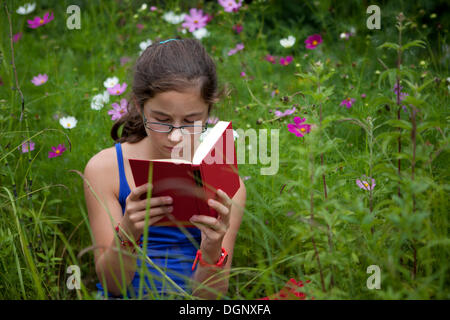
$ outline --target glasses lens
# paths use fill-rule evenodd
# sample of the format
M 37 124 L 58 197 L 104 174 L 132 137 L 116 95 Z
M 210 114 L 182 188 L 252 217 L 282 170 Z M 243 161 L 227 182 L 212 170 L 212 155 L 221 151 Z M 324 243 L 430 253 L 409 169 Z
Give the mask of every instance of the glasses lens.
M 185 135 L 192 134 L 199 134 L 204 132 L 206 128 L 202 126 L 187 126 L 189 127 L 184 127 L 181 129 L 183 134 L 187 134 Z
M 169 132 L 171 127 L 170 125 L 161 124 L 157 123 L 153 123 L 147 122 L 147 128 L 148 128 L 155 131 L 160 132 Z

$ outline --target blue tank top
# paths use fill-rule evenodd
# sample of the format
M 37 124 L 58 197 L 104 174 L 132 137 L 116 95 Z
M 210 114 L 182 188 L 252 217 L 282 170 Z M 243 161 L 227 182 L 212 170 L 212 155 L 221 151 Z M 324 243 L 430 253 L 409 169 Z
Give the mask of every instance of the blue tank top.
M 146 252 L 151 261 L 156 265 L 182 289 L 190 293 L 187 283 L 193 272 L 191 269 L 194 258 L 201 242 L 201 231 L 197 228 L 188 227 L 183 230 L 177 227 L 159 226 L 150 226 L 148 229 L 148 235 Z M 171 293 L 175 294 L 180 291 L 174 286 L 154 267 L 146 260 L 147 271 L 144 266 L 143 294 L 153 294 L 153 296 L 166 296 Z M 127 182 L 124 167 L 121 143 L 115 144 L 118 163 L 120 180 L 119 199 L 122 209 L 122 215 L 125 211 L 126 199 L 131 191 Z M 127 289 L 127 294 L 129 298 L 138 297 L 141 278 L 139 272 L 142 265 L 142 260 L 138 254 L 136 271 L 131 283 L 133 290 Z M 103 297 L 105 292 L 100 282 L 96 284 L 98 290 L 98 294 Z M 109 298 L 114 296 L 108 292 Z M 143 234 L 140 239 L 143 241 Z M 124 298 L 121 294 L 120 298 Z

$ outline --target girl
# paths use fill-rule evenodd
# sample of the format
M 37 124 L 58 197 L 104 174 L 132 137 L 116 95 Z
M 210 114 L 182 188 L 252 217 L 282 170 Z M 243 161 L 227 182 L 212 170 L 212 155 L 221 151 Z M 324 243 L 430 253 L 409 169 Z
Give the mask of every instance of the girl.
M 196 227 L 179 228 L 153 225 L 170 212 L 173 199 L 166 197 L 154 197 L 149 200 L 151 209 L 146 212 L 147 199 L 140 200 L 141 195 L 147 195 L 148 185 L 135 187 L 128 158 L 151 159 L 170 158 L 174 145 L 178 147 L 190 139 L 191 144 L 204 129 L 211 109 L 219 96 L 214 62 L 197 39 L 171 39 L 150 45 L 138 59 L 135 66 L 132 92 L 128 112 L 113 125 L 111 136 L 116 142 L 115 146 L 103 150 L 91 158 L 85 169 L 85 195 L 90 223 L 96 248 L 94 255 L 96 272 L 100 282 L 97 286 L 99 294 L 122 298 L 126 288 L 127 297 L 137 297 L 140 289 L 145 294 L 157 292 L 163 295 L 187 293 L 201 298 L 214 299 L 226 294 L 228 289 L 228 273 L 231 265 L 235 240 L 241 223 L 246 197 L 246 189 L 240 178 L 240 188 L 232 199 L 219 189 L 215 200 L 211 199 L 207 204 L 219 213 L 218 219 L 204 215 L 195 216 L 190 220 Z M 147 248 L 142 249 L 156 266 L 134 253 L 133 241 L 142 247 L 145 218 L 147 214 L 149 222 Z M 144 260 L 148 271 L 140 277 L 139 271 Z M 123 124 L 123 129 L 120 138 L 117 133 Z M 164 277 L 158 269 L 162 270 L 168 276 Z M 194 260 L 200 261 L 194 265 Z

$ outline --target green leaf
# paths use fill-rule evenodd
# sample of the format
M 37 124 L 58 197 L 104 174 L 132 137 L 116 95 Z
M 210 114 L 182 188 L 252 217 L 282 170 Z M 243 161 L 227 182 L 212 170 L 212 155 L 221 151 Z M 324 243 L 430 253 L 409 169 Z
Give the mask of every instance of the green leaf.
M 415 107 L 419 107 L 425 104 L 425 101 L 416 98 L 411 96 L 406 96 L 403 100 L 404 103 L 407 104 L 411 104 L 415 106 Z
M 398 51 L 399 47 L 400 48 L 398 44 L 390 42 L 385 42 L 385 43 L 379 46 L 378 49 L 385 48 L 392 49 Z
M 391 119 L 392 120 L 388 120 L 386 123 L 394 127 L 401 128 L 408 130 L 411 130 L 412 128 L 412 126 L 410 122 L 403 120 Z
M 387 97 L 383 96 L 379 96 L 381 97 L 377 97 L 371 100 L 370 99 L 369 105 L 373 107 L 377 107 L 377 106 L 386 104 L 391 105 L 395 104 L 395 102 Z
M 414 40 L 402 46 L 401 49 L 403 51 L 408 49 L 412 47 L 419 47 L 424 48 L 426 47 L 426 43 L 424 41 L 420 40 Z

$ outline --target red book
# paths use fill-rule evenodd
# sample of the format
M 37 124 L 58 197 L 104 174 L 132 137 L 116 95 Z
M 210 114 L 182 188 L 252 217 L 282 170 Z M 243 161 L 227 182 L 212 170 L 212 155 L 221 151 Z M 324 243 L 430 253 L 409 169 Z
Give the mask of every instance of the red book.
M 157 159 L 153 160 L 129 159 L 134 180 L 136 187 L 147 183 L 151 177 L 152 184 L 151 197 L 168 196 L 173 198 L 173 210 L 169 217 L 165 217 L 157 222 L 155 226 L 171 226 L 182 225 L 186 227 L 194 227 L 188 220 L 194 215 L 208 215 L 216 218 L 219 214 L 207 204 L 207 200 L 212 198 L 217 200 L 216 191 L 221 188 L 231 199 L 240 187 L 233 132 L 232 122 L 219 121 L 213 128 L 208 130 L 206 136 L 196 149 L 191 162 L 184 159 Z

